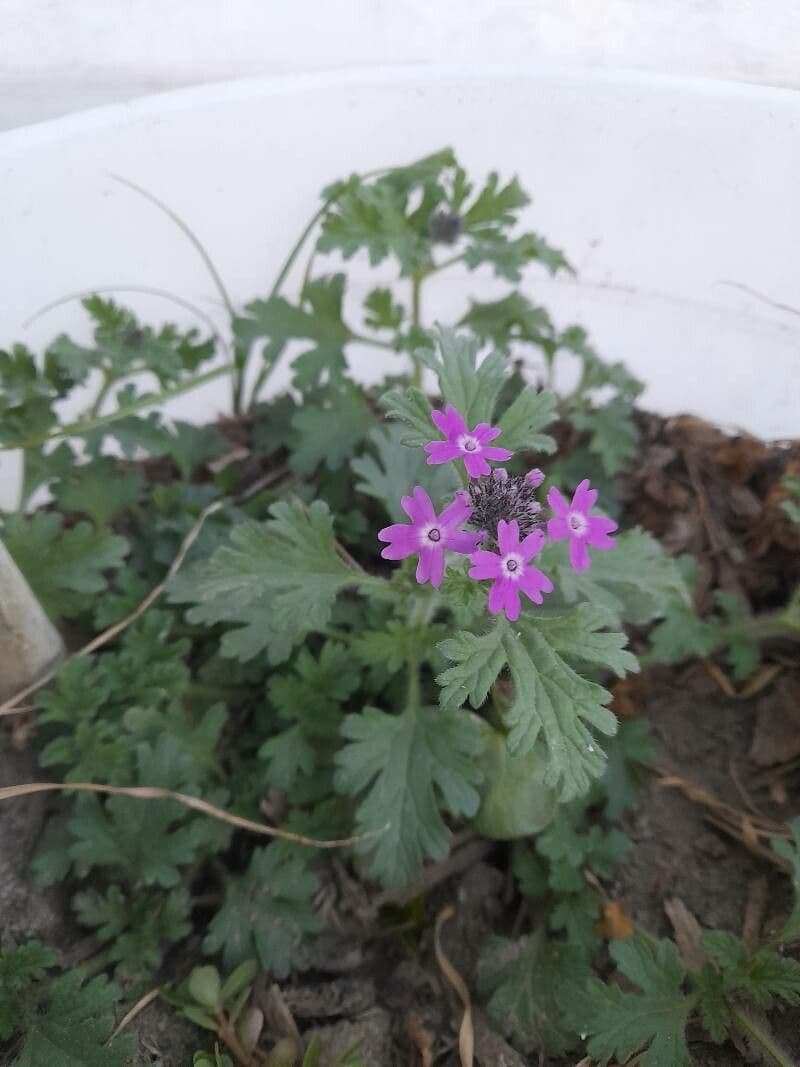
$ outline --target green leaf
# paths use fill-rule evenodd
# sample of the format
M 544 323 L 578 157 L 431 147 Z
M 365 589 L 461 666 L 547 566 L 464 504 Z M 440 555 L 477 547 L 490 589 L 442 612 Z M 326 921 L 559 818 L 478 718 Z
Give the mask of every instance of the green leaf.
M 668 614 L 677 597 L 688 603 L 688 590 L 677 561 L 667 555 L 654 537 L 637 527 L 616 537 L 614 551 L 593 553 L 591 571 L 575 572 L 567 561 L 565 551 L 561 544 L 546 546 L 542 553 L 540 565 L 545 572 L 552 575 L 559 595 L 570 604 L 582 599 L 607 610 L 615 625 L 626 623 L 641 625 Z
M 278 502 L 270 508 L 271 519 L 266 524 L 246 523 L 232 528 L 229 543 L 173 581 L 169 595 L 173 602 L 195 604 L 186 617 L 193 623 L 211 625 L 222 622 L 237 627 L 226 632 L 222 642 L 222 654 L 245 662 L 266 648 L 271 663 L 283 662 L 309 632 L 326 628 L 337 593 L 359 583 L 360 577 L 336 554 L 332 517 L 325 503 L 316 501 L 307 508 L 298 503 Z
M 430 495 L 436 507 L 440 510 L 443 503 L 458 487 L 458 479 L 452 465 L 429 466 L 426 462 L 424 453 L 419 450 L 403 447 L 404 430 L 395 425 L 371 430 L 369 437 L 377 455 L 361 455 L 351 461 L 351 469 L 361 480 L 355 484 L 356 490 L 381 501 L 394 522 L 408 522 L 407 516 L 400 506 L 401 497 L 409 494 L 415 485 L 421 485 Z
M 221 951 L 226 968 L 236 966 L 256 955 L 264 968 L 279 980 L 286 978 L 298 960 L 298 951 L 305 936 L 318 930 L 320 925 L 312 907 L 318 880 L 309 868 L 310 856 L 293 854 L 288 850 L 274 844 L 254 850 L 246 875 L 229 881 L 224 905 L 212 920 L 203 943 L 204 952 L 211 954 Z
M 682 993 L 684 971 L 674 943 L 661 940 L 654 946 L 638 933 L 627 939 L 610 943 L 610 952 L 620 970 L 640 991 L 635 993 L 624 993 L 619 987 L 592 979 L 577 1014 L 581 1017 L 581 1027 L 591 1035 L 587 1045 L 588 1054 L 604 1065 L 614 1058 L 626 1063 L 638 1051 L 645 1048 L 640 1061 L 643 1067 L 691 1067 L 691 1060 L 685 1038 L 685 1029 L 694 1001 Z
M 444 708 L 458 708 L 468 701 L 476 710 L 483 705 L 491 687 L 506 664 L 506 654 L 502 639 L 503 635 L 502 625 L 497 625 L 484 634 L 479 635 L 466 631 L 458 632 L 451 638 L 441 643 L 438 647 L 443 656 L 455 664 L 439 674 L 436 680 L 441 687 L 440 702 Z
M 548 425 L 553 422 L 557 415 L 555 397 L 551 392 L 539 391 L 529 385 L 522 390 L 499 420 L 503 445 L 513 451 L 527 450 L 551 454 L 556 450 L 556 442 L 550 435 L 540 432 Z
M 15 948 L 0 950 L 0 1040 L 4 1041 L 11 1037 L 20 1022 L 30 987 L 44 978 L 47 972 L 55 966 L 56 961 L 55 954 L 35 939 Z
M 79 893 L 73 898 L 73 906 L 80 924 L 93 929 L 99 941 L 105 945 L 109 961 L 116 964 L 116 977 L 140 980 L 150 976 L 161 964 L 166 946 L 177 943 L 191 932 L 190 916 L 192 904 L 189 894 L 182 887 L 167 893 L 140 890 L 126 895 L 118 885 L 111 885 L 103 894 L 96 889 L 90 888 Z
M 4 522 L 3 541 L 43 607 L 53 617 L 74 616 L 87 609 L 98 595 L 108 588 L 106 572 L 120 568 L 128 551 L 128 541 L 104 530 L 96 530 L 88 523 L 82 522 L 68 529 L 63 528 L 61 515 L 50 512 L 37 512 L 29 518 L 22 515 L 9 516 Z
M 398 387 L 390 390 L 379 399 L 379 406 L 385 411 L 388 418 L 398 420 L 405 428 L 400 439 L 402 444 L 414 448 L 420 447 L 432 440 L 436 435 L 436 429 L 431 420 L 431 407 L 427 398 L 420 390 L 413 387 L 404 390 Z
M 364 319 L 365 325 L 374 330 L 388 330 L 397 331 L 400 327 L 405 316 L 405 310 L 403 305 L 394 301 L 392 291 L 385 288 L 378 288 L 371 291 L 363 302 L 366 313 Z
M 488 997 L 487 1008 L 489 1015 L 502 1032 L 511 1036 L 515 1044 L 527 1053 L 540 1050 L 555 1054 L 566 1052 L 575 1046 L 577 1036 L 568 1014 L 559 1003 L 565 992 L 584 979 L 588 972 L 585 960 L 579 950 L 562 942 L 548 941 L 541 927 L 528 936 L 513 942 L 503 938 L 492 938 L 479 963 L 478 984 L 482 996 Z
M 445 686 L 444 698 L 448 705 L 469 698 L 478 707 L 501 668 L 507 663 L 515 686 L 512 704 L 502 712 L 507 727 L 509 752 L 523 754 L 533 751 L 538 741 L 546 747 L 543 783 L 557 790 L 564 802 L 587 791 L 592 780 L 603 773 L 606 757 L 588 726 L 612 736 L 618 727 L 614 715 L 603 706 L 611 700 L 609 692 L 575 672 L 558 651 L 566 644 L 572 626 L 575 630 L 566 647 L 573 656 L 584 634 L 590 643 L 594 637 L 580 613 L 573 613 L 569 623 L 544 619 L 521 619 L 512 627 L 502 618 L 489 633 L 480 638 L 462 633 L 440 650 L 457 663 L 437 679 Z M 630 662 L 617 639 L 602 643 L 602 655 L 621 669 Z
M 12 1067 L 127 1067 L 132 1050 L 130 1037 L 124 1035 L 109 1044 L 108 1039 L 114 1025 L 112 1006 L 120 998 L 120 990 L 101 976 L 95 977 L 84 986 L 81 971 L 75 971 L 58 978 L 48 986 L 40 1011 L 31 1011 L 32 1005 L 28 1005 L 26 1034 L 22 1050 Z
M 726 1040 L 731 1022 L 730 1010 L 725 999 L 725 990 L 723 978 L 712 966 L 706 963 L 698 973 L 693 976 L 693 983 L 698 996 L 698 1010 L 702 1024 L 713 1042 L 720 1044 Z
M 263 344 L 262 359 L 268 368 L 278 360 L 290 341 L 300 339 L 310 340 L 313 344 L 293 360 L 294 384 L 302 390 L 318 385 L 326 374 L 333 380 L 340 380 L 346 368 L 345 347 L 352 336 L 341 318 L 345 281 L 343 273 L 331 276 L 317 279 L 305 286 L 302 301 L 308 308 L 293 305 L 281 296 L 273 296 L 265 300 L 256 300 L 246 306 L 247 315 L 236 319 L 234 326 L 238 346 L 247 351 L 258 341 Z
M 588 869 L 600 878 L 609 878 L 616 868 L 626 857 L 630 844 L 625 834 L 615 828 L 605 833 L 598 825 L 586 826 L 584 805 L 561 806 L 556 817 L 536 839 L 536 851 L 549 862 L 548 883 L 556 894 L 578 893 L 586 886 L 583 870 Z
M 765 946 L 752 951 L 738 937 L 723 931 L 706 931 L 702 938 L 702 946 L 708 958 L 714 962 L 721 971 L 724 990 L 745 996 L 760 1008 L 769 1009 L 777 998 L 791 1005 L 800 1005 L 800 963 L 793 959 L 781 957 L 773 947 Z
M 475 715 L 483 740 L 483 749 L 476 762 L 484 778 L 480 787 L 481 799 L 480 807 L 473 820 L 474 827 L 482 834 L 493 839 L 506 840 L 529 836 L 539 832 L 551 821 L 557 809 L 557 798 L 552 790 L 543 784 L 544 755 L 539 749 L 523 754 L 510 754 L 503 734 Z
M 189 975 L 188 984 L 188 991 L 197 1003 L 204 1007 L 213 1011 L 218 1009 L 222 1006 L 221 995 L 221 980 L 217 967 L 209 966 L 195 967 Z
M 136 505 L 143 488 L 142 472 L 134 467 L 125 471 L 115 459 L 106 456 L 85 464 L 73 467 L 72 471 L 54 488 L 54 495 L 62 511 L 83 513 L 92 519 L 97 528 L 105 525 L 120 512 Z
M 636 673 L 640 669 L 636 657 L 625 648 L 627 636 L 621 633 L 609 633 L 603 629 L 611 623 L 608 612 L 591 604 L 585 603 L 579 605 L 572 611 L 559 615 L 537 617 L 536 623 L 544 633 L 550 645 L 569 662 L 602 667 L 611 671 L 620 678 L 629 673 Z
M 479 231 L 488 224 L 507 226 L 513 225 L 519 211 L 529 203 L 530 199 L 519 184 L 518 180 L 515 176 L 503 186 L 496 172 L 490 173 L 484 186 L 464 216 L 464 227 L 467 232 Z
M 518 291 L 514 291 L 498 301 L 484 303 L 471 302 L 470 309 L 460 321 L 459 325 L 469 328 L 482 339 L 492 341 L 497 345 L 505 348 L 513 341 L 528 342 L 555 350 L 555 331 L 549 315 L 544 308 L 534 305 Z
M 792 941 L 800 938 L 800 817 L 796 817 L 789 824 L 791 839 L 773 837 L 770 842 L 774 851 L 787 863 L 792 886 L 794 902 L 792 911 L 781 932 L 781 939 L 787 941 Z
M 495 351 L 478 363 L 479 341 L 467 334 L 440 327 L 436 335 L 436 348 L 432 350 L 418 350 L 417 355 L 424 364 L 437 374 L 443 403 L 453 405 L 465 419 L 469 427 L 491 420 L 496 402 L 507 374 L 507 362 L 505 356 Z M 434 429 L 433 436 L 438 437 L 438 431 Z M 505 446 L 505 440 L 501 438 L 500 442 Z
M 311 474 L 322 462 L 331 471 L 338 470 L 350 458 L 373 424 L 373 419 L 362 391 L 355 386 L 349 385 L 338 390 L 326 390 L 323 400 L 318 403 L 306 402 L 292 417 L 293 436 L 290 445 L 290 467 L 301 474 Z
M 356 815 L 356 832 L 381 831 L 377 838 L 358 844 L 359 851 L 372 853 L 369 872 L 387 886 L 407 884 L 420 870 L 424 856 L 441 861 L 448 853 L 451 836 L 441 816 L 441 808 L 454 815 L 473 816 L 478 809 L 480 775 L 474 761 L 481 748 L 481 739 L 476 724 L 455 712 L 411 707 L 399 715 L 389 715 L 375 708 L 366 708 L 362 714 L 347 716 L 342 727 L 346 743 L 337 755 L 336 787 L 339 791 L 361 798 Z
M 619 396 L 613 398 L 604 405 L 573 412 L 569 418 L 578 430 L 589 434 L 589 449 L 600 457 L 605 473 L 610 476 L 618 475 L 636 455 L 639 437 L 633 418 L 633 404 L 627 399 Z

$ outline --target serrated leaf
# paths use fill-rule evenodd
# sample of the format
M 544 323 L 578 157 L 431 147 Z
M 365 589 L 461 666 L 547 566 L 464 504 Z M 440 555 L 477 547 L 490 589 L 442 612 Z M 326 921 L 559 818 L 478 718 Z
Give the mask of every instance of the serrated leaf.
M 534 305 L 519 292 L 515 291 L 498 301 L 488 302 L 471 302 L 470 308 L 458 324 L 471 330 L 482 339 L 492 341 L 499 346 L 506 347 L 514 340 L 555 348 L 555 331 L 549 315 L 544 308 Z
M 546 546 L 541 555 L 541 568 L 548 574 L 555 572 L 554 581 L 558 594 L 569 603 L 584 600 L 607 610 L 615 626 L 627 623 L 643 625 L 668 613 L 676 597 L 688 603 L 688 590 L 677 561 L 666 554 L 654 537 L 637 527 L 616 537 L 614 551 L 594 553 L 590 571 L 576 573 L 569 564 L 561 544 Z
M 610 820 L 616 820 L 625 811 L 632 807 L 637 800 L 648 769 L 656 760 L 656 748 L 649 724 L 646 720 L 633 720 L 621 723 L 617 735 L 607 746 L 608 764 L 601 784 L 606 796 L 605 813 Z
M 579 950 L 562 942 L 548 941 L 543 929 L 539 928 L 534 933 L 515 942 L 502 938 L 492 938 L 479 963 L 478 984 L 482 996 L 488 997 L 487 1010 L 496 1025 L 526 1052 L 542 1050 L 557 1054 L 573 1049 L 577 1039 L 575 1029 L 559 1002 L 565 991 L 580 983 L 588 973 L 586 962 Z
M 406 313 L 403 305 L 394 301 L 392 291 L 385 288 L 378 288 L 371 291 L 364 301 L 365 314 L 364 321 L 369 328 L 376 330 L 383 329 L 397 331 L 401 325 Z
M 278 502 L 270 508 L 271 519 L 265 524 L 246 523 L 232 528 L 229 543 L 173 581 L 169 594 L 172 602 L 196 604 L 186 615 L 190 622 L 209 625 L 223 622 L 236 627 L 225 634 L 222 644 L 223 655 L 246 661 L 265 649 L 272 663 L 282 662 L 307 633 L 327 627 L 336 595 L 345 588 L 358 584 L 359 576 L 342 561 L 335 551 L 332 517 L 326 505 L 317 500 L 308 509 L 298 503 Z
M 531 752 L 539 741 L 545 746 L 544 783 L 557 790 L 564 802 L 587 791 L 593 779 L 603 774 L 606 756 L 588 726 L 612 736 L 618 727 L 614 715 L 603 706 L 612 699 L 605 689 L 574 671 L 560 654 L 559 647 L 567 643 L 572 656 L 585 633 L 590 645 L 593 637 L 580 614 L 572 613 L 571 622 L 555 623 L 545 618 L 521 619 L 512 627 L 503 618 L 483 637 L 462 633 L 439 648 L 444 654 L 455 659 L 456 667 L 444 671 L 437 680 L 445 686 L 445 699 L 450 706 L 459 700 L 483 700 L 497 675 L 507 663 L 514 683 L 513 701 L 502 713 L 508 729 L 508 746 L 511 754 Z M 616 638 L 597 646 L 604 657 L 622 670 L 631 662 Z M 555 625 L 555 633 L 551 641 L 547 625 Z M 567 641 L 570 626 L 574 627 L 574 637 Z
M 313 911 L 313 901 L 317 888 L 317 879 L 309 868 L 308 854 L 299 856 L 275 844 L 254 850 L 246 875 L 231 881 L 228 886 L 224 905 L 211 921 L 203 946 L 204 951 L 210 954 L 221 952 L 226 967 L 237 966 L 256 954 L 261 965 L 279 980 L 288 977 L 304 936 L 319 929 L 319 921 Z
M 18 1025 L 22 1016 L 23 1006 L 28 998 L 30 987 L 45 977 L 46 973 L 56 965 L 55 953 L 35 939 L 17 947 L 0 950 L 0 1040 L 4 1041 L 11 1037 Z
M 361 390 L 352 385 L 338 390 L 327 390 L 321 403 L 307 402 L 293 415 L 291 422 L 293 434 L 290 444 L 290 467 L 301 474 L 311 474 L 322 462 L 331 471 L 338 470 L 350 458 L 373 424 L 373 418 Z
M 513 451 L 527 450 L 551 454 L 556 450 L 556 442 L 550 435 L 540 432 L 556 418 L 556 399 L 552 393 L 545 391 L 538 391 L 530 384 L 521 391 L 499 420 L 499 425 L 503 432 L 501 438 L 503 445 Z
M 105 456 L 86 464 L 73 467 L 72 471 L 58 483 L 54 490 L 54 496 L 61 510 L 83 513 L 92 519 L 96 527 L 103 527 L 122 510 L 135 506 L 143 489 L 143 479 L 141 471 L 135 468 L 124 470 L 113 458 Z
M 468 701 L 473 708 L 479 709 L 485 701 L 492 685 L 506 664 L 506 654 L 502 639 L 502 630 L 499 625 L 480 636 L 467 631 L 461 631 L 438 646 L 440 653 L 455 664 L 437 675 L 437 683 L 441 686 L 440 703 L 444 708 L 458 708 Z
M 505 356 L 495 350 L 479 362 L 478 357 L 480 346 L 475 338 L 467 334 L 440 327 L 436 335 L 436 347 L 432 350 L 422 349 L 417 352 L 417 357 L 427 366 L 437 374 L 443 403 L 453 405 L 465 419 L 469 427 L 491 420 L 496 402 L 507 374 L 507 361 Z M 435 428 L 428 440 L 439 436 Z M 505 447 L 506 442 L 502 437 L 499 442 Z
M 435 437 L 435 428 L 431 419 L 431 406 L 424 394 L 415 387 L 404 389 L 397 387 L 390 390 L 380 398 L 379 405 L 390 419 L 395 419 L 402 423 L 405 428 L 400 439 L 404 445 L 415 448 L 423 446 Z
M 684 973 L 675 944 L 662 940 L 652 945 L 638 933 L 626 940 L 611 942 L 610 952 L 620 970 L 638 987 L 639 993 L 625 993 L 617 986 L 592 979 L 575 1015 L 580 1017 L 580 1026 L 591 1034 L 587 1044 L 588 1054 L 604 1065 L 614 1058 L 626 1063 L 636 1052 L 644 1048 L 640 1061 L 643 1067 L 691 1067 L 691 1060 L 685 1038 L 685 1029 L 694 1001 L 682 993 Z
M 356 847 L 371 854 L 370 873 L 388 886 L 406 885 L 419 871 L 424 857 L 440 860 L 447 856 L 451 835 L 442 818 L 441 808 L 455 815 L 473 816 L 478 809 L 480 775 L 474 760 L 482 745 L 476 724 L 455 712 L 411 707 L 399 715 L 389 715 L 375 708 L 366 708 L 362 714 L 347 716 L 342 730 L 346 743 L 337 755 L 336 788 L 341 792 L 361 798 L 356 812 L 356 832 L 380 831 L 379 836 Z
M 725 999 L 725 990 L 722 976 L 710 964 L 704 964 L 701 970 L 694 976 L 693 983 L 698 996 L 698 1010 L 702 1024 L 712 1041 L 720 1045 L 726 1040 L 731 1020 L 730 1010 Z
M 800 937 L 800 816 L 790 822 L 789 827 L 791 834 L 791 838 L 787 839 L 776 837 L 771 838 L 771 845 L 774 851 L 787 863 L 793 891 L 793 909 L 781 932 L 782 939 L 792 941 Z
M 635 455 L 639 437 L 633 418 L 633 405 L 628 399 L 619 396 L 613 398 L 604 405 L 573 412 L 569 417 L 576 429 L 589 434 L 589 449 L 600 457 L 605 473 L 609 476 L 615 476 L 621 472 Z
M 551 889 L 558 894 L 580 892 L 585 886 L 584 869 L 588 869 L 600 878 L 608 878 L 613 874 L 615 867 L 625 859 L 630 843 L 627 837 L 615 827 L 605 833 L 598 825 L 585 826 L 585 808 L 581 805 L 561 806 L 556 817 L 536 839 L 536 851 L 549 862 L 548 880 Z
M 777 998 L 791 1005 L 800 1004 L 800 963 L 793 959 L 780 957 L 774 947 L 766 946 L 751 951 L 740 938 L 724 931 L 705 931 L 702 937 L 702 946 L 705 953 L 720 969 L 725 991 L 737 993 L 746 997 L 762 1009 L 769 1009 Z
M 10 516 L 5 521 L 2 534 L 5 545 L 45 610 L 53 617 L 77 615 L 90 605 L 97 594 L 104 592 L 108 584 L 105 572 L 121 567 L 128 551 L 127 540 L 106 531 L 94 529 L 89 523 L 81 522 L 67 530 L 63 529 L 61 516 L 51 512 L 38 512 L 29 518 L 21 515 Z
M 80 970 L 57 978 L 47 989 L 42 1011 L 28 1015 L 26 1034 L 22 1050 L 12 1067 L 95 1067 L 126 1067 L 132 1050 L 130 1037 L 123 1035 L 109 1044 L 108 1039 L 114 1024 L 112 1006 L 120 998 L 120 990 L 100 975 L 84 985 Z
M 635 656 L 625 648 L 627 638 L 626 634 L 609 632 L 605 629 L 611 622 L 608 612 L 594 605 L 586 603 L 579 605 L 572 611 L 559 615 L 537 617 L 537 626 L 542 630 L 551 646 L 569 662 L 594 665 L 608 669 L 620 678 L 629 673 L 638 673 L 639 665 Z
M 436 466 L 427 465 L 423 451 L 402 447 L 406 431 L 395 425 L 371 430 L 369 437 L 377 455 L 361 455 L 351 461 L 351 469 L 360 479 L 355 486 L 356 490 L 381 501 L 390 517 L 396 522 L 406 522 L 407 518 L 400 505 L 401 497 L 409 494 L 414 486 L 421 485 L 429 494 L 437 507 L 439 502 L 443 502 L 459 487 L 458 479 L 453 465 L 447 464 Z

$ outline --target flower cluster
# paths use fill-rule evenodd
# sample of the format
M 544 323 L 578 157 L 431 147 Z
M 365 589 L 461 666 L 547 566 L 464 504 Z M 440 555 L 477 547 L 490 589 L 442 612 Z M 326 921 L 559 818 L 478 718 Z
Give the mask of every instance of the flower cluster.
M 418 555 L 417 581 L 439 587 L 444 576 L 446 550 L 470 556 L 469 577 L 479 581 L 492 581 L 487 606 L 492 615 L 504 612 L 509 620 L 517 620 L 521 610 L 520 592 L 538 605 L 553 588 L 552 580 L 532 563 L 547 542 L 568 539 L 571 564 L 576 571 L 586 570 L 592 565 L 588 547 L 607 551 L 615 546 L 610 535 L 617 529 L 615 521 L 593 512 L 598 495 L 586 479 L 579 484 L 570 502 L 554 487 L 546 497 L 552 516 L 545 520 L 536 492 L 546 477 L 539 468 L 512 478 L 504 468 L 491 468 L 489 461 L 506 461 L 512 457 L 510 450 L 491 444 L 502 431 L 483 422 L 470 430 L 460 412 L 448 404 L 443 412 L 432 410 L 431 419 L 444 438 L 425 444 L 428 465 L 463 460 L 469 482 L 438 516 L 428 494 L 419 485 L 400 503 L 411 523 L 390 525 L 379 532 L 379 540 L 388 543 L 382 551 L 383 558 L 395 560 Z

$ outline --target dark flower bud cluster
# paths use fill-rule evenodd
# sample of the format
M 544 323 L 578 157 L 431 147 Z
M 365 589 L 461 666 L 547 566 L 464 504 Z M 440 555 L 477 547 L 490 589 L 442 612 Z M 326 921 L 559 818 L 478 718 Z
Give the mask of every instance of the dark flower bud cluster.
M 524 538 L 542 523 L 542 505 L 536 498 L 537 489 L 541 482 L 537 477 L 540 472 L 534 471 L 522 476 L 510 477 L 504 469 L 493 469 L 488 476 L 471 479 L 467 491 L 472 511 L 468 523 L 471 528 L 486 532 L 481 546 L 488 547 L 496 543 L 496 531 L 501 520 L 517 523 L 520 537 Z
M 463 231 L 463 218 L 457 213 L 444 210 L 440 210 L 433 215 L 429 224 L 429 234 L 432 242 L 450 245 L 454 244 L 460 237 Z

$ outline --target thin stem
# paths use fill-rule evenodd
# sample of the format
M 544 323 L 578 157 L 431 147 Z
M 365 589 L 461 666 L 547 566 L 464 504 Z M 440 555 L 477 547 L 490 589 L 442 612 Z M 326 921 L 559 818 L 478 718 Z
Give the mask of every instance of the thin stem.
M 411 315 L 413 328 L 419 328 L 421 319 L 421 287 L 423 279 L 421 273 L 414 273 L 411 279 Z M 413 366 L 412 373 L 412 383 L 415 388 L 422 388 L 422 364 L 412 355 Z
M 38 447 L 50 440 L 78 436 L 97 428 L 107 425 L 127 416 L 168 401 L 210 381 L 232 372 L 234 368 L 232 364 L 228 364 L 192 378 L 171 389 L 164 390 L 157 394 L 145 395 L 107 415 L 94 418 L 84 419 L 62 426 L 53 432 L 41 434 L 3 446 L 3 450 L 10 450 Z
M 754 1040 L 772 1059 L 777 1067 L 795 1067 L 792 1060 L 788 1058 L 785 1052 L 779 1047 L 770 1034 L 765 1032 L 748 1014 L 736 1006 L 730 1005 L 731 1014 L 739 1030 Z
M 455 255 L 437 264 L 432 262 L 422 273 L 422 278 L 424 279 L 447 269 L 452 266 L 464 261 L 466 255 L 462 252 Z
M 156 196 L 134 182 L 121 176 L 112 173 L 110 177 L 133 190 L 155 205 L 171 219 L 191 242 L 201 257 L 209 273 L 231 318 L 235 317 L 235 309 L 222 279 L 205 247 L 195 233 L 181 217 Z
M 167 300 L 191 312 L 204 323 L 224 350 L 229 354 L 229 346 L 212 319 L 198 306 L 182 297 L 169 291 L 156 287 L 137 285 L 109 285 L 73 292 L 48 303 L 31 315 L 23 324 L 26 329 L 41 316 L 67 303 L 77 300 L 82 300 L 101 293 L 128 292 L 154 296 Z
M 111 389 L 115 385 L 117 381 L 109 372 L 106 368 L 103 371 L 103 382 L 88 413 L 89 418 L 96 418 L 100 413 L 103 403 Z
M 350 335 L 348 341 L 368 345 L 392 352 L 396 354 L 398 350 L 396 346 L 390 342 L 367 336 L 349 330 Z

